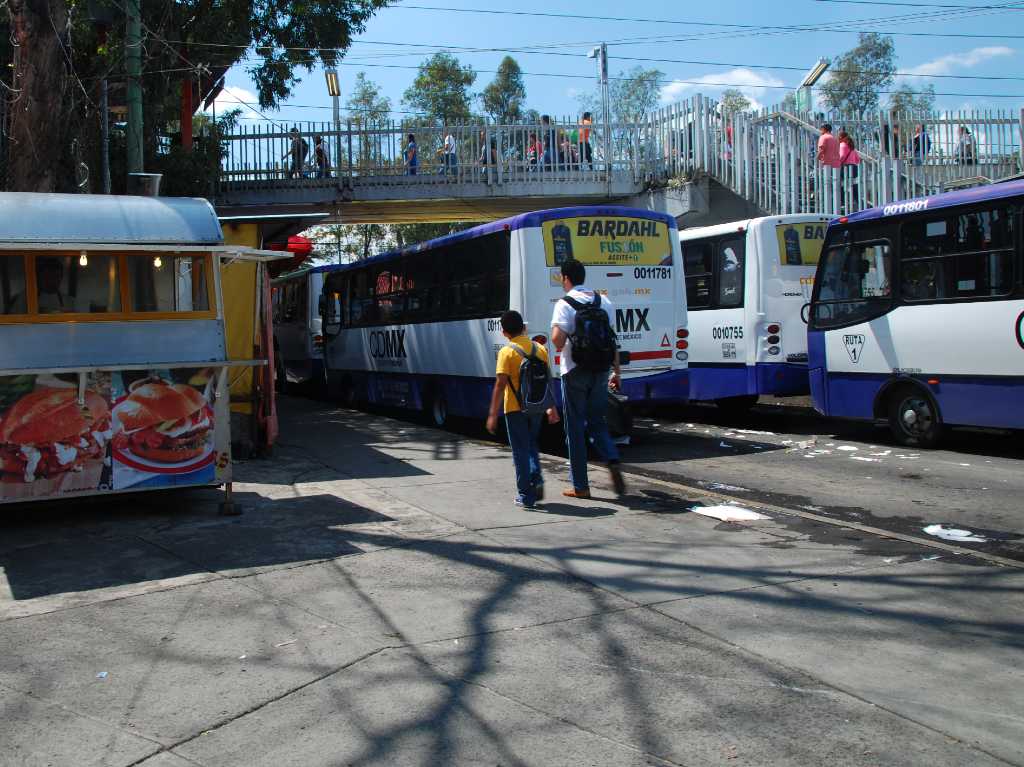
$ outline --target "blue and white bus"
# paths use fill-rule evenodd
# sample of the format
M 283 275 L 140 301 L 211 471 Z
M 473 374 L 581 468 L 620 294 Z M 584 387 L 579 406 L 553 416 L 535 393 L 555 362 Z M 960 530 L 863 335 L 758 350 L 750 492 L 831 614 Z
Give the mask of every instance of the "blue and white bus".
M 751 219 L 710 226 L 685 229 L 680 234 L 689 319 L 690 400 L 713 401 L 724 410 L 743 411 L 754 405 L 760 395 L 795 395 L 808 393 L 806 327 L 800 312 L 810 298 L 815 271 L 829 218 L 818 215 L 792 215 Z
M 621 352 L 624 393 L 632 400 L 684 402 L 688 392 L 686 306 L 680 270 L 678 233 L 674 218 L 665 214 L 611 206 L 556 209 L 523 214 L 341 267 L 326 276 L 322 306 L 328 386 L 346 401 L 386 404 L 424 411 L 440 426 L 451 415 L 484 418 L 487 412 L 497 353 L 505 343 L 498 318 L 510 307 L 521 312 L 535 341 L 548 344 L 553 305 L 562 295 L 560 265 L 569 256 L 582 262 L 587 268 L 587 286 L 608 296 L 614 305 Z
M 274 337 L 276 387 L 279 392 L 286 391 L 289 384 L 311 384 L 318 387 L 325 387 L 325 372 L 323 362 L 322 320 L 318 308 L 325 274 L 337 269 L 338 265 L 324 265 L 295 271 L 276 278 L 271 283 Z
M 897 442 L 922 447 L 935 445 L 945 426 L 964 425 L 1024 429 L 1024 272 L 1021 237 L 1024 182 L 1016 181 L 900 202 L 842 217 L 831 224 L 817 271 L 809 321 L 810 381 L 815 408 L 827 416 L 887 420 Z

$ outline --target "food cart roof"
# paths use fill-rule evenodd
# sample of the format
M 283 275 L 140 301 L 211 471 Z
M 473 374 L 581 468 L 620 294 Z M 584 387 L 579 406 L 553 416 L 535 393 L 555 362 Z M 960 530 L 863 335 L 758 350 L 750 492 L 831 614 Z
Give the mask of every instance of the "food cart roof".
M 0 243 L 160 244 L 175 245 L 219 245 L 223 243 L 222 230 L 213 207 L 205 199 L 161 197 L 0 192 Z

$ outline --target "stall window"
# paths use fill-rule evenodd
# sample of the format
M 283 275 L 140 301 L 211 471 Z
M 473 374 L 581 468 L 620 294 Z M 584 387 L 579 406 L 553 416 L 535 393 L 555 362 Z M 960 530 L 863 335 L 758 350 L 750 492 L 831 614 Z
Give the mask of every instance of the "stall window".
M 684 270 L 687 294 L 687 309 L 697 309 L 710 307 L 712 302 L 712 267 L 714 251 L 714 242 L 709 240 L 700 240 L 683 243 Z
M 210 307 L 207 270 L 209 265 L 207 257 L 159 255 L 130 255 L 127 259 L 130 288 L 132 299 L 132 310 L 138 312 L 179 312 L 208 311 Z
M 121 311 L 120 285 L 117 256 L 92 253 L 78 256 L 35 256 L 36 293 L 37 309 L 39 314 L 77 313 L 104 313 Z
M 0 314 L 10 315 L 27 313 L 27 290 L 25 266 L 25 258 L 21 255 L 0 255 Z
M 902 228 L 901 267 L 901 294 L 905 301 L 935 301 L 1006 296 L 1012 292 L 1014 247 L 1013 214 L 1009 208 L 989 208 L 918 219 L 905 223 Z

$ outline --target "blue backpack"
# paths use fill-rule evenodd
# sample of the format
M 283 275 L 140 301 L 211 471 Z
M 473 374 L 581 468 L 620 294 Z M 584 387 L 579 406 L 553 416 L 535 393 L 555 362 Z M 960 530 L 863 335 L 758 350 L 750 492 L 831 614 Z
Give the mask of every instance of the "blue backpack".
M 511 343 L 507 345 L 522 357 L 519 371 L 519 390 L 509 383 L 513 393 L 523 413 L 529 415 L 545 412 L 548 406 L 548 395 L 551 376 L 548 364 L 536 355 L 536 344 L 532 341 L 529 355 L 517 344 Z

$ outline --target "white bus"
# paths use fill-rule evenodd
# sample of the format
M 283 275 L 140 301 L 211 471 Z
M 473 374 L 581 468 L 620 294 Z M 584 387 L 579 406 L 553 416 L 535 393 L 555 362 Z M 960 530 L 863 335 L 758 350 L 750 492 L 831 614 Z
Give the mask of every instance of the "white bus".
M 276 278 L 271 283 L 274 334 L 276 387 L 279 392 L 286 391 L 288 384 L 310 383 L 317 386 L 325 386 L 325 372 L 323 362 L 322 320 L 318 308 L 325 274 L 338 268 L 336 264 L 302 269 Z
M 497 353 L 505 343 L 498 318 L 509 307 L 522 312 L 532 338 L 548 345 L 553 304 L 562 296 L 560 264 L 571 256 L 587 266 L 587 286 L 608 296 L 614 304 L 622 361 L 624 393 L 632 400 L 685 402 L 687 394 L 687 341 L 685 297 L 680 279 L 678 235 L 674 218 L 663 214 L 612 206 L 568 208 L 534 212 L 492 223 L 336 269 L 325 277 L 323 306 L 326 363 L 330 390 L 348 401 L 388 404 L 427 412 L 439 426 L 451 415 L 484 418 L 487 412 Z
M 759 395 L 792 395 L 808 393 L 806 322 L 801 318 L 801 309 L 810 299 L 814 274 L 829 219 L 818 214 L 759 218 L 684 230 L 680 233 L 689 319 L 690 400 L 713 401 L 725 410 L 742 411 L 754 406 Z
M 810 380 L 814 406 L 825 415 L 886 421 L 900 444 L 927 447 L 937 443 L 945 426 L 960 425 L 1024 429 L 1024 259 L 1021 240 L 1024 181 L 1015 181 L 885 205 L 835 220 L 829 228 L 817 274 L 809 321 Z

